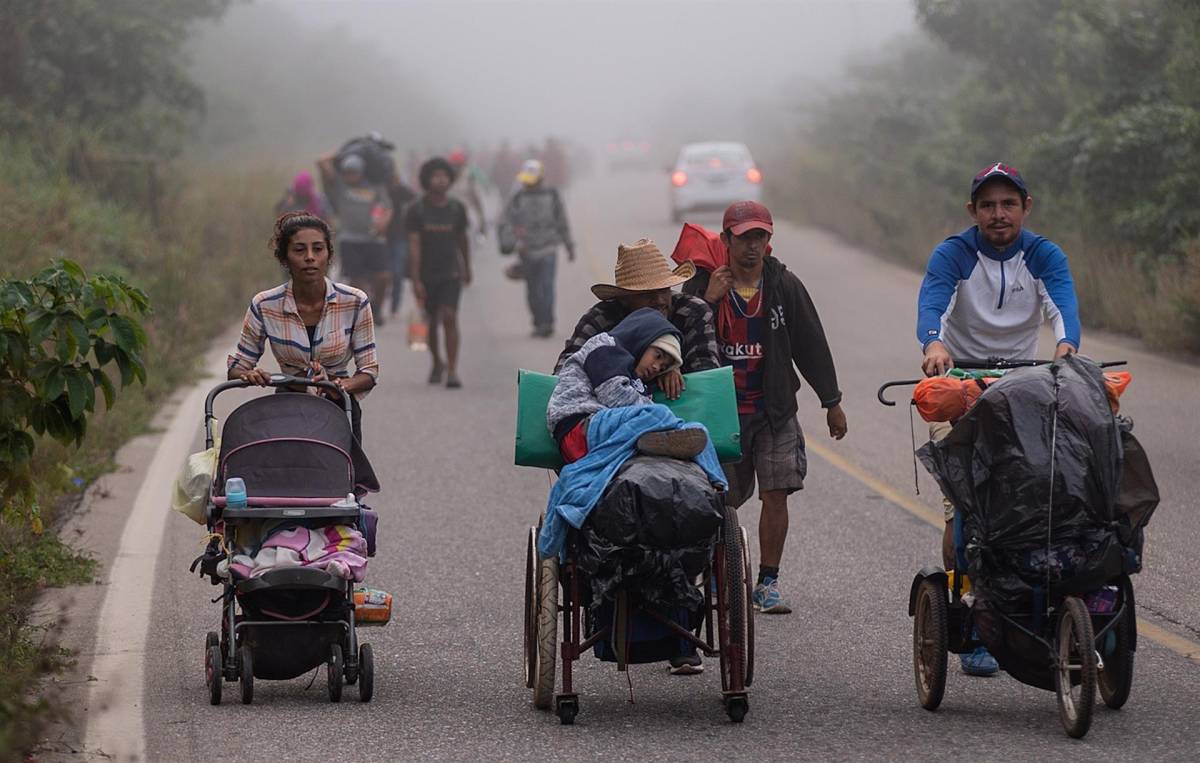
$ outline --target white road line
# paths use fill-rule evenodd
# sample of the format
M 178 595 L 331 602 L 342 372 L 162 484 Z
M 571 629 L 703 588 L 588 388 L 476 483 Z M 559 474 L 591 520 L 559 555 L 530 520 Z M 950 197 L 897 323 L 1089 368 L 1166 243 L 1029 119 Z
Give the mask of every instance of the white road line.
M 202 381 L 188 391 L 159 443 L 126 521 L 107 581 L 108 589 L 99 613 L 91 675 L 96 677 L 89 690 L 84 750 L 118 760 L 145 760 L 144 700 L 143 695 L 146 648 L 157 564 L 170 505 L 173 480 L 192 446 L 211 381 Z M 206 358 L 205 369 L 211 372 L 224 370 L 223 355 L 215 351 Z

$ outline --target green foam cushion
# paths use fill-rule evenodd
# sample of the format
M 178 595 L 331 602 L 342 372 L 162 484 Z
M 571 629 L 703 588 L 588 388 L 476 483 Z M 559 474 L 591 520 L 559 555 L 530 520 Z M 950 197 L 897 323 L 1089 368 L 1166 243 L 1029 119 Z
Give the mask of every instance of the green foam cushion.
M 719 459 L 724 462 L 735 461 L 741 458 L 740 431 L 732 367 L 722 367 L 684 375 L 685 389 L 679 400 L 669 401 L 659 392 L 655 394 L 654 400 L 667 406 L 682 420 L 702 423 L 707 428 Z M 558 469 L 564 463 L 546 423 L 546 409 L 557 380 L 555 376 L 522 369 L 518 373 L 518 391 L 515 458 L 516 465 Z

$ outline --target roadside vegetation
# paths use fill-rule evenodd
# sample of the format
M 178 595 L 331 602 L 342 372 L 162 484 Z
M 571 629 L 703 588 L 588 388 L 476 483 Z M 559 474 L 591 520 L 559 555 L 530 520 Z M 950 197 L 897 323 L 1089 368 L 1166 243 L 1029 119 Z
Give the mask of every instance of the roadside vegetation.
M 94 562 L 61 543 L 55 532 L 92 480 L 110 468 L 118 446 L 146 429 L 155 411 L 177 385 L 190 379 L 211 339 L 241 314 L 251 289 L 276 277 L 264 241 L 282 177 L 268 172 L 205 171 L 170 161 L 183 145 L 185 123 L 199 114 L 204 99 L 174 52 L 191 21 L 221 13 L 224 0 L 127 4 L 111 8 L 80 0 L 17 0 L 0 11 L 7 38 L 0 50 L 0 270 L 3 294 L 0 454 L 0 674 L 0 760 L 23 760 L 48 721 L 65 717 L 65 709 L 37 689 L 40 677 L 68 666 L 71 656 L 56 645 L 53 625 L 32 625 L 38 594 L 44 587 L 86 582 L 94 575 Z
M 792 215 L 915 267 L 923 267 L 932 247 L 947 235 L 970 225 L 964 209 L 971 176 L 987 164 L 1002 160 L 1021 169 L 1036 203 L 1029 227 L 1058 241 L 1072 260 L 1085 325 L 1129 333 L 1161 349 L 1200 353 L 1200 119 L 1200 6 L 1188 0 L 1018 0 L 914 0 L 921 33 L 901 41 L 851 72 L 851 85 L 805 106 L 809 117 L 775 154 L 772 193 Z

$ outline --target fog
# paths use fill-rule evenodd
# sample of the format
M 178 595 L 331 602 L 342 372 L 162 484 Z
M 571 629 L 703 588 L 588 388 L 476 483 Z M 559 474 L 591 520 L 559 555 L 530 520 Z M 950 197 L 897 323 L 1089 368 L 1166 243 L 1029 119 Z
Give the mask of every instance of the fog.
M 333 143 L 354 132 L 378 128 L 405 148 L 440 149 L 463 143 L 532 142 L 553 134 L 584 144 L 628 138 L 664 144 L 685 139 L 757 136 L 766 124 L 787 123 L 807 96 L 835 89 L 845 66 L 914 27 L 909 0 L 817 0 L 718 2 L 551 0 L 443 0 L 410 2 L 357 0 L 263 0 L 235 4 L 217 25 L 203 30 L 192 47 L 196 71 L 209 93 L 209 120 L 201 132 L 209 149 L 281 152 Z

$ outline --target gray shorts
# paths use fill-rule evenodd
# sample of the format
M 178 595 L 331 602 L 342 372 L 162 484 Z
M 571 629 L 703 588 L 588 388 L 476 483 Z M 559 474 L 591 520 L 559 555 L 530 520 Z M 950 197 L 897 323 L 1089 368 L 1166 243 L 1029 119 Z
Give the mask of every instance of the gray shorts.
M 952 425 L 948 422 L 930 422 L 929 427 L 930 441 L 937 442 L 945 438 L 952 431 Z M 948 498 L 943 497 L 944 519 L 946 523 L 950 523 L 954 521 L 955 510 L 953 505 Z
M 739 416 L 743 458 L 734 464 L 725 464 L 725 473 L 730 484 L 726 499 L 727 505 L 738 508 L 753 495 L 756 476 L 760 492 L 782 490 L 789 494 L 803 489 L 807 468 L 804 436 L 797 418 L 793 417 L 780 427 L 772 429 L 765 412 Z

